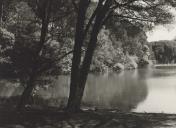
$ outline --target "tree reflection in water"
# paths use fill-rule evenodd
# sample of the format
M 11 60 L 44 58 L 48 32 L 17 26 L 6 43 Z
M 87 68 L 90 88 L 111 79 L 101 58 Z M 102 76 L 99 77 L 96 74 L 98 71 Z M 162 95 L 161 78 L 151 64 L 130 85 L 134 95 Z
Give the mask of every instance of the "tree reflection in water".
M 147 94 L 147 87 L 145 81 L 145 76 L 140 75 L 143 74 L 147 74 L 142 72 L 142 73 L 137 70 L 132 70 L 134 71 L 126 71 L 118 73 L 115 73 L 107 75 L 100 75 L 90 74 L 87 83 L 83 99 L 83 105 L 105 108 L 117 108 L 123 110 L 130 110 L 136 107 L 138 103 L 143 101 L 146 98 Z M 50 105 L 54 105 L 59 106 L 62 102 L 66 102 L 69 92 L 69 76 L 59 76 L 58 80 L 55 82 L 53 87 L 47 89 L 41 89 L 38 93 L 41 97 L 47 100 Z M 17 96 L 17 95 L 21 94 L 22 88 L 19 88 L 14 85 L 15 86 L 9 86 L 11 85 L 3 86 L 0 86 L 0 96 L 3 97 Z M 8 84 L 13 84 L 6 81 L 5 83 Z M 51 102 L 55 102 L 56 103 L 51 103 Z M 60 101 L 63 100 L 65 101 Z
M 104 76 L 100 75 L 98 76 L 94 75 L 90 75 L 88 80 L 84 97 L 83 101 L 88 104 L 100 107 L 107 108 L 119 108 L 117 109 L 128 111 L 136 107 L 138 103 L 142 102 L 146 98 L 147 94 L 147 87 L 145 81 L 146 80 L 142 78 L 139 73 L 137 69 L 133 71 L 122 72 L 119 74 L 112 74 L 108 76 Z

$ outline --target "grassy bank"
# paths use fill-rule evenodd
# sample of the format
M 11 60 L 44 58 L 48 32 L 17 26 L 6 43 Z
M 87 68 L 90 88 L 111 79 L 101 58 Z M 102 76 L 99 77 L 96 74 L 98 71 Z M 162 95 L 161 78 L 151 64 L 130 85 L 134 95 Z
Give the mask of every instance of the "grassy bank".
M 91 110 L 87 109 L 79 113 L 73 114 L 67 113 L 60 109 L 56 108 L 35 109 L 29 108 L 22 112 L 18 112 L 11 106 L 1 106 L 0 109 L 0 128 L 175 128 L 176 126 L 176 115 L 167 114 L 159 113 L 161 114 L 143 113 L 124 113 L 117 110 L 103 110 L 105 109 Z

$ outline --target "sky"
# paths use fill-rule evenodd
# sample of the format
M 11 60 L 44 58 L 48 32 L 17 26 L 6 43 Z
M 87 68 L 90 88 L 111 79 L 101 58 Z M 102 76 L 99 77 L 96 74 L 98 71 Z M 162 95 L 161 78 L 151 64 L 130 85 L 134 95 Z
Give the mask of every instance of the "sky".
M 146 39 L 150 42 L 151 41 L 166 40 L 172 40 L 176 38 L 176 20 L 174 23 L 164 26 L 163 25 L 159 25 L 153 28 L 154 29 L 148 32 L 147 31 L 147 35 L 148 39 Z
M 171 11 L 174 15 L 175 17 L 173 23 L 166 25 L 158 25 L 154 27 L 151 31 L 147 32 L 147 35 L 148 39 L 146 39 L 150 42 L 151 41 L 168 40 L 172 40 L 176 38 L 176 10 L 171 10 Z
M 165 26 L 159 25 L 155 27 L 154 28 L 152 31 L 147 32 L 147 35 L 148 39 L 146 39 L 150 42 L 151 41 L 166 40 L 172 40 L 176 38 L 176 22 L 170 25 Z

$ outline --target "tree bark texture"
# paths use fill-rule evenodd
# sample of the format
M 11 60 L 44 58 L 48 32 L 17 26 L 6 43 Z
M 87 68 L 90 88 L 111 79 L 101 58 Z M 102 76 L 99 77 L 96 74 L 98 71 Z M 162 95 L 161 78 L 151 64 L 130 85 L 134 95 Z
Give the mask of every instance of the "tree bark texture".
M 75 43 L 73 53 L 72 67 L 71 71 L 71 75 L 70 92 L 67 107 L 68 111 L 74 111 L 79 109 L 75 104 L 77 101 L 76 94 L 77 86 L 79 81 L 80 71 L 81 55 L 81 50 L 83 45 L 84 39 L 84 26 L 86 17 L 86 13 L 89 2 L 89 0 L 81 0 L 79 4 L 79 7 L 77 19 L 78 19 L 77 22 L 76 26 Z
M 102 5 L 97 12 L 95 20 L 91 34 L 90 38 L 82 65 L 81 64 L 80 60 L 76 62 L 77 66 L 73 67 L 71 79 L 70 90 L 70 95 L 69 97 L 67 109 L 72 112 L 76 112 L 80 110 L 81 102 L 83 95 L 89 71 L 93 55 L 96 47 L 97 39 L 98 34 L 101 28 L 107 13 L 110 6 L 110 4 L 111 0 L 108 1 L 104 4 L 106 5 Z M 83 41 L 82 39 L 82 42 L 77 42 L 75 42 L 75 46 L 76 44 L 77 43 L 80 45 L 80 43 L 81 43 L 81 46 L 79 47 L 82 47 Z M 76 54 L 73 55 L 78 56 L 76 55 L 79 54 L 79 60 L 81 57 L 81 53 L 78 53 Z M 75 61 L 73 57 L 73 64 L 75 63 L 74 60 Z M 78 23 L 79 21 L 80 20 L 78 16 Z M 75 47 L 75 48 L 76 49 L 78 47 Z M 78 40 L 74 40 L 76 41 Z M 75 65 L 71 65 L 73 66 Z

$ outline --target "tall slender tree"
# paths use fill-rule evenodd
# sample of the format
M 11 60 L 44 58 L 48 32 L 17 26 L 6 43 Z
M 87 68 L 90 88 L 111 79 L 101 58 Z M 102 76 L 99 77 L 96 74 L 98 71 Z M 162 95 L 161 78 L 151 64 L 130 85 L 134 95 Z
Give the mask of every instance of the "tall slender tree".
M 39 80 L 41 76 L 45 76 L 54 75 L 58 73 L 58 70 L 55 68 L 58 68 L 56 63 L 59 63 L 63 58 L 72 53 L 72 51 L 70 51 L 60 55 L 57 55 L 59 57 L 53 58 L 54 57 L 49 58 L 46 54 L 52 55 L 56 56 L 56 53 L 54 53 L 55 51 L 50 52 L 49 49 L 50 46 L 48 42 L 52 40 L 53 38 L 57 39 L 59 37 L 56 37 L 55 32 L 56 31 L 58 27 L 53 31 L 51 27 L 53 27 L 52 25 L 58 26 L 59 22 L 60 21 L 64 20 L 64 18 L 73 13 L 74 13 L 72 6 L 72 4 L 70 4 L 64 0 L 60 1 L 61 0 L 28 0 L 28 5 L 31 7 L 37 18 L 37 20 L 40 20 L 39 24 L 41 24 L 41 31 L 39 36 L 40 36 L 39 40 L 30 43 L 34 45 L 35 46 L 30 49 L 29 50 L 30 57 L 30 61 L 31 61 L 29 65 L 23 62 L 19 62 L 25 67 L 24 71 L 22 70 L 23 73 L 27 69 L 27 78 L 23 78 L 26 79 L 21 81 L 24 81 L 25 87 L 24 85 L 25 88 L 21 96 L 21 97 L 20 101 L 18 105 L 18 109 L 22 109 L 28 103 L 31 96 L 32 92 L 36 85 L 36 80 Z M 53 32 L 51 36 L 48 34 L 52 32 Z M 21 69 L 21 66 L 17 68 Z M 53 71 L 54 68 L 57 71 Z M 61 45 L 58 43 L 57 41 L 58 45 Z M 59 49 L 56 50 L 59 51 Z M 61 26 L 62 27 L 65 25 Z M 54 38 L 53 35 L 55 36 Z
M 43 1 L 42 2 L 42 7 L 43 5 L 41 12 L 42 10 L 42 15 L 41 17 L 42 21 L 42 25 L 40 37 L 40 40 L 37 47 L 36 46 L 36 50 L 33 56 L 33 61 L 34 59 L 32 66 L 30 75 L 28 80 L 26 84 L 27 84 L 25 89 L 21 97 L 18 107 L 19 109 L 24 108 L 24 107 L 29 100 L 30 96 L 35 85 L 35 82 L 34 84 L 37 75 L 38 65 L 38 61 L 40 54 L 41 51 L 45 43 L 48 30 L 48 26 L 50 17 L 51 9 L 52 0 L 48 1 L 49 0 L 45 0 Z

